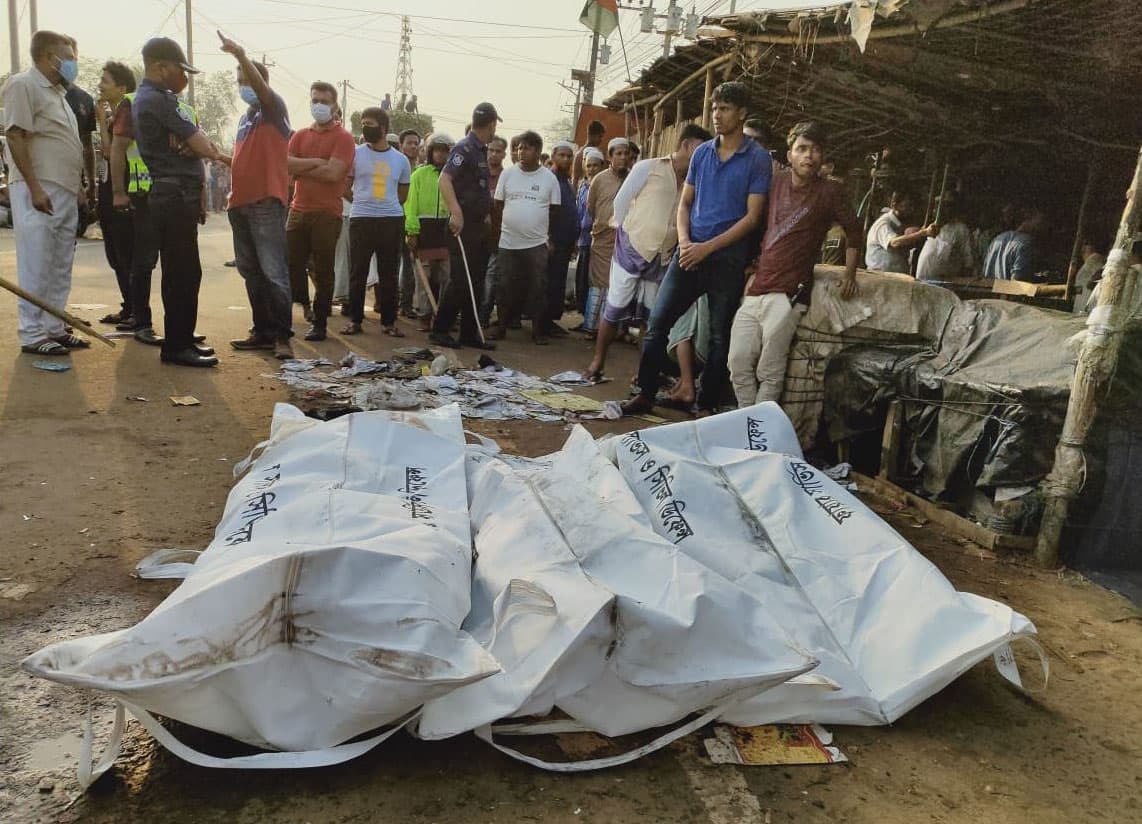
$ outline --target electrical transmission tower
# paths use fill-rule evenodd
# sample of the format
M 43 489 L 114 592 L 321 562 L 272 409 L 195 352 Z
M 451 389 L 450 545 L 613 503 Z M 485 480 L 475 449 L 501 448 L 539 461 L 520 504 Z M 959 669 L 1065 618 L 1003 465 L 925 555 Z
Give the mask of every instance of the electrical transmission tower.
M 393 97 L 398 100 L 412 96 L 412 51 L 411 38 L 412 30 L 410 17 L 402 15 L 402 28 L 397 73 L 393 91 Z

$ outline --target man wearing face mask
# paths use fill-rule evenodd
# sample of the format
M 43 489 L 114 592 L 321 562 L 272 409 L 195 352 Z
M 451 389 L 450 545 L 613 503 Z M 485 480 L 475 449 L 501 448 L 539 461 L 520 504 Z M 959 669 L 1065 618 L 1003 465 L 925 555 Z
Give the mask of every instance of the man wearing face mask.
M 302 304 L 311 326 L 304 337 L 310 341 L 325 341 L 327 322 L 332 304 L 336 247 L 342 224 L 342 197 L 356 147 L 353 138 L 333 116 L 337 106 L 337 89 L 327 82 L 319 81 L 312 84 L 310 90 L 312 125 L 294 133 L 288 144 L 288 171 L 295 179 L 294 195 L 286 225 L 290 277 L 293 300 Z M 314 267 L 313 277 L 315 292 L 311 311 L 306 269 L 312 256 Z
M 69 35 L 64 35 L 71 46 L 75 57 L 75 71 L 71 70 L 70 64 L 66 65 L 67 74 L 63 76 L 67 87 L 66 99 L 75 114 L 84 156 L 85 194 L 88 207 L 94 208 L 97 202 L 97 181 L 95 173 L 95 155 L 92 137 L 97 128 L 95 106 L 92 96 L 86 91 L 75 84 L 78 76 L 78 48 L 77 41 Z M 81 231 L 88 225 L 89 219 L 83 214 L 86 210 L 81 208 L 80 223 Z
M 142 53 L 146 78 L 139 85 L 132 108 L 135 141 L 152 180 L 147 209 L 161 260 L 161 291 L 165 317 L 161 361 L 181 366 L 210 367 L 218 363 L 212 348 L 199 346 L 194 335 L 202 273 L 197 242 L 197 227 L 203 215 L 204 158 L 230 164 L 230 158 L 220 153 L 179 104 L 177 95 L 189 85 L 188 73 L 197 73 L 175 40 L 157 36 L 145 42 Z
M 32 69 L 12 75 L 3 87 L 2 96 L 13 222 L 15 229 L 16 263 L 19 286 L 59 308 L 65 307 L 70 293 L 78 208 L 85 198 L 82 186 L 83 152 L 73 111 L 66 103 L 64 81 L 76 73 L 74 53 L 65 36 L 49 31 L 37 31 L 31 40 Z M 63 322 L 22 300 L 18 302 L 18 333 L 22 351 L 40 355 L 67 356 L 70 349 L 89 346 L 87 341 L 68 333 Z
M 288 194 L 287 149 L 291 131 L 285 102 L 269 86 L 266 67 L 249 59 L 243 48 L 219 33 L 222 50 L 234 56 L 238 63 L 237 74 L 239 96 L 249 107 L 239 121 L 232 166 L 232 187 L 228 208 L 238 272 L 244 280 L 253 316 L 253 330 L 246 339 L 231 340 L 231 346 L 238 350 L 273 350 L 278 360 L 293 358 L 290 341 L 292 308 L 285 228 Z

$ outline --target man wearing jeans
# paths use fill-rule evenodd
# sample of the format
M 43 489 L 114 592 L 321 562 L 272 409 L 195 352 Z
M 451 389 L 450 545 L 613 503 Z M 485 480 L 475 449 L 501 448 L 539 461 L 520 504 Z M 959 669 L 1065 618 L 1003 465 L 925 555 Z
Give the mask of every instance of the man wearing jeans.
M 312 323 L 304 338 L 310 341 L 326 340 L 326 327 L 332 304 L 336 247 L 342 224 L 342 199 L 349 169 L 353 161 L 355 146 L 353 138 L 333 116 L 338 103 L 336 89 L 330 83 L 319 81 L 311 85 L 310 93 L 313 124 L 294 133 L 288 144 L 288 171 L 295 179 L 294 197 L 287 219 L 286 229 L 292 300 L 303 305 L 307 319 Z M 311 257 L 313 261 L 314 301 L 310 310 L 307 270 Z
M 285 360 L 293 357 L 290 339 L 292 322 L 289 272 L 286 257 L 285 217 L 288 198 L 287 148 L 291 130 L 285 103 L 268 85 L 268 69 L 250 60 L 242 47 L 220 34 L 222 50 L 236 57 L 239 95 L 249 108 L 239 121 L 232 166 L 233 186 L 228 209 L 238 272 L 244 280 L 253 316 L 253 330 L 247 338 L 230 341 L 235 350 L 273 350 L 276 357 Z
M 639 394 L 621 405 L 625 415 L 645 414 L 653 409 L 660 375 L 667 363 L 666 347 L 671 327 L 701 295 L 708 295 L 710 318 L 709 352 L 697 400 L 700 415 L 713 414 L 725 390 L 730 327 L 742 290 L 747 238 L 762 218 L 772 170 L 771 157 L 742 133 L 748 105 L 748 88 L 738 81 L 720 84 L 712 95 L 715 139 L 699 146 L 692 157 L 677 213 L 679 247 L 666 271 L 649 323 L 638 373 Z
M 766 229 L 758 263 L 733 322 L 729 350 L 730 377 L 739 406 L 744 408 L 763 401 L 779 401 L 782 391 L 790 343 L 810 300 L 815 262 L 825 236 L 834 223 L 839 223 L 846 233 L 846 270 L 839 294 L 846 300 L 857 293 L 856 270 L 860 257 L 862 227 L 848 202 L 842 184 L 819 174 L 825 146 L 825 130 L 813 122 L 799 122 L 792 128 L 787 139 L 789 166 L 777 172 L 771 182 Z

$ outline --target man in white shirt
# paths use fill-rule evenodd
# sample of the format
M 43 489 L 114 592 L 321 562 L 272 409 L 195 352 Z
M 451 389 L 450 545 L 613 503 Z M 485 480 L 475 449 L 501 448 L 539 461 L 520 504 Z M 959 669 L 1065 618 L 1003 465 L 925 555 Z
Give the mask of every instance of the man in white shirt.
M 971 231 L 963 221 L 957 204 L 950 198 L 945 198 L 941 210 L 943 220 L 939 226 L 937 235 L 927 240 L 921 248 L 917 264 L 917 281 L 948 281 L 972 276 L 976 269 Z
M 518 321 L 525 305 L 532 320 L 532 340 L 540 346 L 549 342 L 544 330 L 547 261 L 549 249 L 549 231 L 561 202 L 560 187 L 554 174 L 539 163 L 543 139 L 533 131 L 527 131 L 518 136 L 519 162 L 501 173 L 495 189 L 493 211 L 502 217 L 498 257 L 499 281 L 496 289 L 497 323 L 490 327 L 486 335 L 489 340 L 503 339 L 513 322 Z
M 904 221 L 909 216 L 913 201 L 909 195 L 900 191 L 893 191 L 889 205 L 872 225 L 867 236 L 865 265 L 867 269 L 884 272 L 894 272 L 907 274 L 911 271 L 909 263 L 908 252 L 926 239 L 937 235 L 937 230 L 934 224 L 915 231 L 906 231 Z
M 31 43 L 32 69 L 10 76 L 2 91 L 12 214 L 15 233 L 17 278 L 21 287 L 59 309 L 65 307 L 71 289 L 76 229 L 80 208 L 87 205 L 83 186 L 84 156 L 75 115 L 65 99 L 66 86 L 76 80 L 77 62 L 68 36 L 42 30 L 34 34 Z M 18 304 L 18 333 L 22 351 L 40 355 L 68 355 L 70 349 L 89 347 L 89 342 L 68 332 L 63 322 L 22 299 Z

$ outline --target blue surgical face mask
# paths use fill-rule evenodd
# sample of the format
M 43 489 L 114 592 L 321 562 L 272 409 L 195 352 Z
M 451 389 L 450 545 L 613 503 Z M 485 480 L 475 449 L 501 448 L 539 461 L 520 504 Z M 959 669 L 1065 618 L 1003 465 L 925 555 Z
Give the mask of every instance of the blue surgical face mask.
M 77 61 L 73 59 L 66 59 L 56 58 L 59 62 L 58 71 L 63 81 L 70 85 L 78 78 L 79 69 Z
M 252 106 L 258 104 L 259 100 L 255 90 L 251 87 L 247 85 L 240 85 L 238 90 L 240 98 L 247 104 Z
M 332 120 L 332 106 L 322 103 L 311 103 L 311 113 L 314 120 L 319 124 L 324 125 Z

